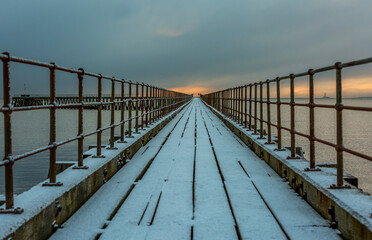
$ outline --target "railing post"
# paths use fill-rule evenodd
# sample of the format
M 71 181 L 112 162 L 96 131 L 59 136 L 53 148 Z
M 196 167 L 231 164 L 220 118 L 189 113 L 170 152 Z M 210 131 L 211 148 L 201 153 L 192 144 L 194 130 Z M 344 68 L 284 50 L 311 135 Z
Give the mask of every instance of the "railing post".
M 231 100 L 231 89 L 227 89 L 226 93 L 226 97 L 225 101 L 226 105 L 226 114 L 229 118 L 231 116 L 230 112 Z
M 236 90 L 237 95 L 236 93 L 237 110 L 237 118 L 236 120 L 239 125 L 240 121 L 240 87 L 237 87 Z
M 315 126 L 314 105 L 314 83 L 313 79 L 314 75 L 313 69 L 309 69 L 308 71 L 309 79 L 309 123 L 310 133 L 309 137 L 310 145 L 310 167 L 303 170 L 308 171 L 321 171 L 321 169 L 320 168 L 316 168 L 315 155 Z
M 212 107 L 214 107 L 213 94 L 214 93 L 211 93 L 207 95 L 209 99 L 209 103 L 208 104 Z
M 225 99 L 223 98 L 225 98 L 224 94 L 225 96 L 225 91 L 221 91 L 221 96 L 220 94 L 221 100 L 221 105 L 222 103 L 221 110 L 222 114 L 226 115 L 225 112 L 226 114 L 225 109 Z
M 226 92 L 227 97 L 226 99 L 227 115 L 230 119 L 232 115 L 231 116 L 232 100 L 232 96 L 231 91 L 232 91 L 230 87 L 228 90 L 227 88 L 227 94 Z
M 272 140 L 271 131 L 271 110 L 270 93 L 270 82 L 269 78 L 266 82 L 267 96 L 267 101 L 266 99 L 267 107 L 267 121 L 268 137 L 268 141 L 264 144 L 273 144 Z
M 159 120 L 160 116 L 160 98 L 159 100 L 160 96 L 160 89 L 159 88 L 155 88 L 157 89 L 157 120 Z
M 141 128 L 143 131 L 144 127 L 144 109 L 145 105 L 144 90 L 144 84 L 142 81 L 141 88 Z
M 237 123 L 240 124 L 241 118 L 241 87 L 238 87 L 237 90 Z
M 234 99 L 235 105 L 234 110 L 235 108 L 234 115 L 234 120 L 238 122 L 239 115 L 238 106 L 239 108 L 238 103 L 238 88 L 236 88 L 238 87 L 234 88 Z
M 146 85 L 146 119 L 145 117 L 146 121 L 146 127 L 148 127 L 148 123 L 149 117 L 148 119 L 149 111 L 149 87 L 150 86 Z
M 245 107 L 244 114 L 244 128 L 247 128 L 247 85 L 245 85 L 244 88 L 244 109 Z
M 166 97 L 167 92 L 166 90 L 162 90 L 162 94 L 161 95 L 163 99 L 162 101 L 162 105 L 164 105 L 161 107 L 165 107 L 167 106 L 167 102 Z M 164 108 L 163 111 L 163 115 L 165 115 L 167 113 L 166 108 Z
M 83 68 L 79 68 L 78 79 L 78 96 L 80 107 L 79 105 L 78 114 L 78 137 L 79 135 L 78 142 L 78 165 L 73 167 L 73 169 L 88 169 L 88 167 L 83 165 L 83 146 L 84 142 L 83 129 L 83 110 L 84 106 L 83 97 L 83 81 L 84 75 L 85 73 Z
M 149 86 L 149 123 L 151 126 L 152 122 L 152 118 L 153 112 L 152 114 L 153 106 L 153 95 L 152 86 Z
M 234 105 L 235 103 L 234 108 L 234 119 L 237 123 L 239 120 L 239 112 L 238 97 L 238 87 L 235 87 L 234 90 Z
M 222 91 L 219 91 L 218 94 L 218 111 L 222 112 L 221 111 L 222 101 L 221 96 L 222 98 L 221 94 L 222 96 Z
M 213 107 L 217 109 L 217 99 L 216 101 L 217 97 L 217 93 L 215 93 L 217 92 L 213 93 Z
M 158 107 L 159 109 L 158 103 L 159 105 L 158 98 L 158 88 L 156 87 L 154 87 L 154 91 L 155 103 L 155 108 L 154 117 L 156 122 L 158 119 Z
M 154 117 L 156 122 L 158 119 L 158 107 L 159 109 L 158 102 L 159 104 L 158 99 L 158 88 L 156 87 L 154 87 L 154 91 L 155 103 L 155 108 Z
M 254 83 L 255 90 L 255 94 L 254 107 L 255 105 L 254 114 L 254 131 L 253 135 L 258 135 L 257 132 L 257 103 L 258 99 L 257 94 L 257 83 Z
M 133 138 L 132 133 L 132 83 L 133 82 L 129 81 L 129 91 L 128 95 L 129 93 L 128 112 L 128 120 L 129 118 L 128 125 L 128 138 Z
M 125 81 L 123 78 L 121 81 L 121 88 L 120 109 L 121 113 L 120 111 L 121 118 L 120 119 L 121 123 L 120 128 L 120 141 L 117 142 L 122 143 L 127 143 L 125 140 L 125 106 L 126 108 L 125 99 Z
M 19 208 L 14 208 L 14 195 L 13 170 L 13 166 L 14 162 L 12 156 L 12 141 L 11 118 L 11 111 L 3 111 L 4 119 L 4 160 L 7 160 L 8 162 L 5 166 L 5 191 L 6 203 L 5 209 L 0 209 L 0 213 L 13 213 L 18 214 L 23 212 L 23 209 Z M 10 84 L 10 80 L 9 65 L 10 57 L 9 53 L 4 52 L 3 54 L 9 57 L 6 59 L 2 60 L 3 64 L 3 99 L 4 97 L 3 107 L 11 108 Z
M 223 98 L 224 104 L 225 114 L 228 118 L 229 114 L 229 107 L 228 109 L 229 101 L 229 89 L 226 89 L 224 92 Z
M 232 120 L 233 118 L 233 90 L 231 87 L 229 93 L 230 100 L 229 103 L 230 101 L 229 112 L 229 116 Z
M 243 102 L 244 94 L 243 89 L 244 91 L 244 86 L 241 86 L 240 89 L 240 123 L 242 126 L 244 121 L 243 112 L 244 106 Z
M 235 88 L 233 88 L 231 89 L 232 105 L 232 120 L 235 120 Z
M 273 150 L 276 151 L 284 151 L 286 150 L 282 148 L 282 142 L 281 129 L 282 131 L 281 122 L 281 109 L 280 84 L 280 80 L 278 76 L 276 79 L 277 101 L 277 104 L 276 102 L 277 108 L 277 141 L 277 148 Z
M 14 206 L 14 191 L 13 189 L 14 185 L 13 180 L 13 168 L 14 162 L 12 158 L 12 136 L 11 111 L 5 111 L 4 114 L 4 147 L 5 153 L 4 160 L 8 160 L 8 164 L 5 167 L 5 177 L 6 199 L 6 209 L 12 209 Z M 8 59 L 3 60 L 3 94 L 4 102 L 3 107 L 11 107 L 10 84 L 9 61 L 10 57 L 8 53 Z
M 296 157 L 296 152 L 295 154 L 296 149 L 295 140 L 295 105 L 294 86 L 294 74 L 290 74 L 290 115 L 291 129 L 290 133 L 291 139 L 291 155 L 286 159 L 297 159 L 300 157 Z
M 214 108 L 218 110 L 218 92 L 215 92 L 214 95 Z
M 161 107 L 165 107 L 166 105 L 166 101 L 164 101 L 165 90 L 161 89 L 159 89 L 159 95 L 161 99 L 160 100 L 160 109 L 159 114 L 160 112 L 160 117 L 163 117 L 166 113 L 165 109 Z
M 150 89 L 151 93 L 151 109 L 150 118 L 152 123 L 154 123 L 155 119 L 154 121 L 154 116 L 155 102 L 154 97 L 155 99 L 155 95 L 154 92 L 155 94 L 154 88 L 152 85 Z
M 250 91 L 249 102 L 249 125 L 248 130 L 251 131 L 252 129 L 252 84 L 249 84 Z
M 340 66 L 341 62 L 337 62 L 336 64 L 335 62 L 336 74 L 336 102 L 335 106 L 336 110 L 337 136 L 336 153 L 337 151 L 337 185 L 333 184 L 329 187 L 334 189 L 343 188 L 350 188 L 350 186 L 346 185 L 344 185 L 343 180 L 343 152 L 344 148 L 343 143 L 343 125 L 342 112 L 343 108 L 342 97 L 342 81 L 341 72 L 342 68 Z
M 110 147 L 105 149 L 111 150 L 115 150 L 119 149 L 114 146 L 115 142 L 115 137 L 114 135 L 115 129 L 113 125 L 115 124 L 115 79 L 112 79 L 111 82 L 111 99 L 110 97 L 111 104 L 110 115 L 111 113 L 110 120 L 110 126 L 111 124 L 110 131 Z
M 139 115 L 138 117 L 139 111 L 139 101 L 138 103 L 139 99 L 139 83 L 136 83 L 136 103 L 135 107 L 136 111 L 135 109 L 136 114 L 135 125 L 135 133 L 137 134 L 139 133 L 138 128 L 139 130 Z
M 260 137 L 257 139 L 265 139 L 265 137 L 263 135 L 263 83 L 261 80 L 259 84 L 260 86 L 260 102 L 259 100 L 260 104 Z
M 97 131 L 98 129 L 97 138 L 97 144 L 96 155 L 92 157 L 97 158 L 103 158 L 106 156 L 101 155 L 102 151 L 102 129 L 101 131 L 102 123 L 102 76 L 103 75 L 99 74 L 98 81 L 98 100 L 99 104 L 97 107 Z
M 55 145 L 56 139 L 56 122 L 55 93 L 56 92 L 55 85 L 55 64 L 51 63 L 52 67 L 50 67 L 50 104 L 53 105 L 50 109 L 50 135 L 49 133 L 50 139 L 49 144 L 54 146 L 54 147 L 49 150 L 49 182 L 43 183 L 42 186 L 62 186 L 61 182 L 56 183 L 56 151 L 57 147 Z

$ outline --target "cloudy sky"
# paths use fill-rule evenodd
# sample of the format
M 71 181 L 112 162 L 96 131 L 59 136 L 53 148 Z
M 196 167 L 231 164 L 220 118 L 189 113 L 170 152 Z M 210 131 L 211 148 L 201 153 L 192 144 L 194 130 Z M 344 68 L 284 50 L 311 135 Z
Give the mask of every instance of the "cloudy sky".
M 0 0 L 0 51 L 8 51 L 13 55 L 48 62 L 55 62 L 60 65 L 77 68 L 82 67 L 88 71 L 105 74 L 187 92 L 206 92 L 281 76 L 331 64 L 337 61 L 345 62 L 372 56 L 372 0 L 366 0 L 247 0 L 225 1 L 221 0 L 175 1 L 166 0 L 86 1 L 54 1 L 26 0 L 8 1 Z M 348 80 L 344 86 L 345 96 L 368 95 L 372 96 L 371 66 L 344 73 Z M 316 83 L 319 95 L 328 90 L 329 96 L 333 94 L 332 74 L 319 77 Z M 44 86 L 39 78 L 33 77 L 24 71 L 19 75 L 28 79 L 28 87 L 33 93 Z M 20 80 L 13 88 L 22 88 L 23 84 Z M 297 86 L 305 85 L 304 81 Z

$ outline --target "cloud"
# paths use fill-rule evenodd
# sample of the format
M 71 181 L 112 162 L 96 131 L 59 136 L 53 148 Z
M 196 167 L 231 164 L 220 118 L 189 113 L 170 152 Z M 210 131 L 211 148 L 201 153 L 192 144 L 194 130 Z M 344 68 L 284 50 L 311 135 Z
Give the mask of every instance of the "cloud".
M 178 30 L 162 28 L 161 29 L 157 29 L 156 32 L 160 35 L 168 37 L 177 37 L 185 34 L 187 32 L 184 30 Z
M 0 41 L 1 50 L 10 52 L 14 55 L 48 62 L 52 61 L 67 67 L 84 67 L 87 71 L 101 73 L 151 84 L 166 88 L 201 87 L 208 89 L 220 89 L 304 71 L 332 64 L 337 61 L 345 62 L 370 56 L 370 44 L 372 40 L 372 33 L 370 29 L 372 1 L 323 1 L 319 0 L 309 1 L 276 0 L 222 1 L 203 0 L 179 1 L 162 0 L 156 1 L 115 0 L 108 2 L 94 1 L 66 1 L 60 2 L 48 1 L 12 1 L 0 0 L 3 11 L 0 17 L 0 27 L 2 34 Z M 352 77 L 357 78 L 371 76 L 370 71 L 356 71 Z M 23 80 L 12 84 L 12 90 L 23 89 Z M 43 86 L 43 81 L 35 77 L 33 81 L 35 86 Z M 19 78 L 28 79 L 29 72 L 20 72 Z

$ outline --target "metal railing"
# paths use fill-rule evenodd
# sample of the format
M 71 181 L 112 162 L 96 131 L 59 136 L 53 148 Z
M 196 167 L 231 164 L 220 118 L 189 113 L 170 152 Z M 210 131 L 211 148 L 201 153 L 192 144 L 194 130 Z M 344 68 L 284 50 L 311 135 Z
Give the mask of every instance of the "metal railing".
M 191 99 L 191 95 L 176 92 L 149 85 L 94 73 L 86 72 L 81 68 L 77 69 L 73 69 L 60 66 L 53 63 L 46 63 L 10 56 L 9 53 L 2 53 L 0 57 L 3 64 L 3 105 L 0 109 L 4 116 L 4 158 L 0 163 L 0 167 L 5 166 L 5 194 L 6 198 L 5 209 L 1 209 L 0 213 L 20 213 L 24 211 L 20 208 L 14 208 L 13 177 L 13 166 L 16 161 L 26 158 L 45 151 L 49 151 L 49 181 L 43 184 L 43 186 L 61 186 L 62 182 L 57 182 L 56 175 L 56 151 L 58 147 L 74 141 L 78 141 L 78 164 L 72 169 L 87 169 L 88 167 L 84 165 L 83 152 L 83 148 L 84 138 L 96 134 L 97 138 L 96 158 L 105 158 L 102 154 L 102 132 L 110 129 L 110 137 L 108 150 L 115 149 L 115 139 L 114 132 L 115 128 L 120 126 L 120 138 L 119 142 L 125 143 L 125 137 L 132 138 L 133 131 L 138 134 L 140 127 L 143 129 L 179 107 Z M 26 106 L 16 107 L 12 106 L 10 87 L 11 83 L 9 65 L 12 62 L 36 66 L 49 69 L 50 73 L 50 85 L 49 104 L 33 106 Z M 48 145 L 19 155 L 13 156 L 12 151 L 12 122 L 11 117 L 13 112 L 38 110 L 40 109 L 49 109 L 50 113 L 50 142 Z M 56 104 L 56 78 L 55 73 L 57 71 L 76 74 L 78 83 L 78 103 L 60 104 Z M 56 142 L 56 111 L 67 107 L 78 109 L 78 129 L 77 136 Z M 89 76 L 97 79 L 97 87 L 98 101 L 86 103 L 83 102 L 83 90 L 84 76 Z M 84 133 L 83 128 L 83 112 L 84 106 L 97 106 L 97 128 L 95 131 Z M 108 102 L 102 102 L 102 80 L 111 81 L 111 100 Z M 111 116 L 109 126 L 102 127 L 102 107 L 106 105 L 110 105 Z M 115 105 L 120 105 L 120 121 L 115 123 Z M 115 83 L 120 84 L 120 99 L 115 98 Z M 124 112 L 126 103 L 128 106 L 128 117 L 126 120 Z M 127 87 L 128 96 L 124 98 L 124 94 Z M 126 123 L 128 130 L 126 137 L 125 128 Z M 139 119 L 141 119 L 141 126 L 139 124 Z M 132 111 L 136 112 L 134 117 Z M 134 130 L 132 126 L 134 120 Z M 135 87 L 135 93 L 132 92 Z
M 255 135 L 259 135 L 258 139 L 266 139 L 264 135 L 264 124 L 266 124 L 267 135 L 267 140 L 266 144 L 275 144 L 272 138 L 271 127 L 275 127 L 277 131 L 277 146 L 276 151 L 284 151 L 282 144 L 282 130 L 290 132 L 290 156 L 286 159 L 294 159 L 298 158 L 295 151 L 296 143 L 296 135 L 301 136 L 308 139 L 310 147 L 309 160 L 309 167 L 304 171 L 321 171 L 316 167 L 315 156 L 315 142 L 316 142 L 332 147 L 336 150 L 337 162 L 337 183 L 329 187 L 334 189 L 341 188 L 350 188 L 343 181 L 343 152 L 371 161 L 372 157 L 354 150 L 344 147 L 343 142 L 343 117 L 342 110 L 348 110 L 372 112 L 372 107 L 348 106 L 343 105 L 342 100 L 342 69 L 365 64 L 372 63 L 372 58 L 368 58 L 360 60 L 344 63 L 337 62 L 333 65 L 317 69 L 310 69 L 306 72 L 280 77 L 273 79 L 227 89 L 200 96 L 206 103 L 246 128 Z M 335 105 L 323 104 L 314 103 L 314 76 L 318 73 L 335 70 L 336 101 Z M 336 143 L 317 138 L 315 134 L 314 117 L 314 108 L 336 109 Z M 295 127 L 296 123 L 295 118 L 295 106 L 309 107 L 309 133 L 304 133 L 296 131 Z M 309 103 L 295 103 L 295 78 L 308 76 L 309 98 Z M 280 83 L 284 80 L 290 80 L 290 102 L 282 102 L 280 92 L 281 88 Z M 281 121 L 281 105 L 286 105 L 290 106 L 290 128 L 283 127 Z M 276 85 L 276 101 L 270 101 L 270 85 Z M 271 105 L 276 105 L 276 124 L 271 121 Z M 263 107 L 266 103 L 266 118 L 263 117 Z M 266 86 L 266 99 L 263 98 L 264 86 Z M 260 112 L 259 116 L 257 115 L 258 103 Z M 259 88 L 259 97 L 258 94 L 258 86 Z

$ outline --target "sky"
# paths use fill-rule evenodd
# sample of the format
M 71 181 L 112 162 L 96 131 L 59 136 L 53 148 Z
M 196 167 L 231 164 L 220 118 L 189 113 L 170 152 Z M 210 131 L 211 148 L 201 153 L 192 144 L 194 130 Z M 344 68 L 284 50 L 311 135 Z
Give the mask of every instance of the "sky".
M 189 93 L 205 93 L 235 86 L 306 71 L 310 68 L 317 68 L 334 64 L 337 61 L 345 62 L 364 58 L 372 57 L 372 1 L 368 0 L 279 0 L 237 0 L 233 1 L 215 0 L 191 0 L 187 1 L 153 0 L 100 1 L 94 0 L 70 1 L 23 0 L 11 1 L 0 0 L 0 51 L 6 51 L 15 56 L 47 62 L 54 62 L 59 65 L 76 68 L 83 67 L 86 71 L 98 73 Z M 365 96 L 372 96 L 371 65 L 345 71 L 344 96 L 348 97 Z M 28 91 L 35 94 L 48 89 L 47 74 L 40 74 L 31 69 L 19 67 L 17 71 L 11 66 L 11 73 L 16 79 L 12 84 L 13 93 L 22 93 L 26 82 Z M 334 73 L 316 75 L 316 95 L 321 97 L 325 91 L 329 96 L 334 96 Z M 306 95 L 307 79 L 299 79 L 296 83 L 298 97 Z M 65 85 L 65 91 L 74 87 L 60 79 L 60 86 Z

